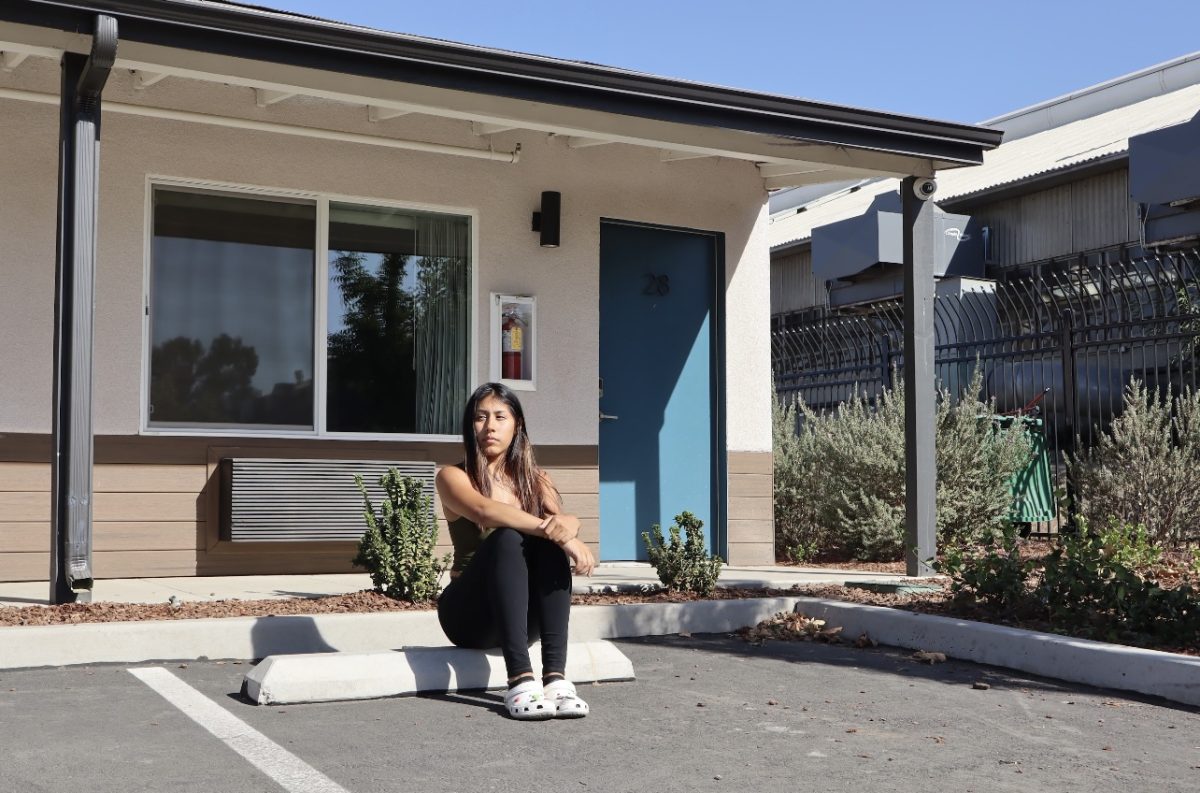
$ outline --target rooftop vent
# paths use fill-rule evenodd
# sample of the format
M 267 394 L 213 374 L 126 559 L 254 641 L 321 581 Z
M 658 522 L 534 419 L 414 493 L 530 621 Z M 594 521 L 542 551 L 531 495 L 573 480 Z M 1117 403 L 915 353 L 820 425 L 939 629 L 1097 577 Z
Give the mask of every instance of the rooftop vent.
M 1131 197 L 1138 206 L 1145 245 L 1155 248 L 1195 245 L 1200 238 L 1200 113 L 1189 121 L 1132 137 L 1129 141 L 1129 181 Z
M 816 228 L 812 232 L 812 271 L 815 279 L 830 281 L 830 304 L 835 305 L 883 300 L 899 296 L 903 292 L 902 223 L 898 194 L 885 194 L 876 199 L 865 214 Z M 936 277 L 981 277 L 984 273 L 984 238 L 982 226 L 968 216 L 947 213 L 935 208 L 936 241 L 934 271 Z

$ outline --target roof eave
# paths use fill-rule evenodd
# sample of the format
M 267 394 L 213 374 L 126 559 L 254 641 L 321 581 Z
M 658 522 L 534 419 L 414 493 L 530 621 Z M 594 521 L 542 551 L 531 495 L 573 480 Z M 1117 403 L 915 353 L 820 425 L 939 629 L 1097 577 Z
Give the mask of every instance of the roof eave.
M 265 14 L 234 6 L 189 5 L 146 0 L 10 0 L 0 6 L 0 20 L 87 33 L 97 12 L 117 17 L 122 39 L 177 48 L 214 52 L 230 56 L 403 82 L 699 126 L 723 128 L 805 143 L 830 144 L 930 160 L 944 168 L 981 163 L 983 151 L 999 145 L 1003 133 L 987 128 L 856 109 L 699 84 L 591 65 L 387 33 L 283 14 Z

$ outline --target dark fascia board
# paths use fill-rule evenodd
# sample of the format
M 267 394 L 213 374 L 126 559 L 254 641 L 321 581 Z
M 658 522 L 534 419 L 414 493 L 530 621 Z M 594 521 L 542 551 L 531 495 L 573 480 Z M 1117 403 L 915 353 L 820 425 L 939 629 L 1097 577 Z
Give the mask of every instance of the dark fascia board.
M 0 4 L 0 20 L 89 34 L 97 12 L 117 17 L 122 39 L 249 59 L 606 112 L 697 126 L 721 128 L 786 138 L 801 143 L 840 145 L 937 161 L 940 165 L 979 164 L 984 150 L 998 146 L 1003 132 L 988 128 L 854 108 L 688 82 L 590 64 L 522 54 L 357 27 L 306 17 L 237 5 L 189 4 L 160 0 L 3 0 Z

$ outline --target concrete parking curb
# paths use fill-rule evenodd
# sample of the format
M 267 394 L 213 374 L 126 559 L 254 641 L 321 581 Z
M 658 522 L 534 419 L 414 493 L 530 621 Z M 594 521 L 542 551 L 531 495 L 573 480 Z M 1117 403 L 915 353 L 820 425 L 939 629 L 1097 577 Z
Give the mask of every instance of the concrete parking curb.
M 911 649 L 941 652 L 950 657 L 1098 687 L 1136 692 L 1190 705 L 1200 705 L 1200 658 L 1024 630 L 1015 628 L 847 602 L 800 597 L 794 610 L 843 629 L 843 636 L 851 639 L 865 632 L 878 643 Z
M 379 698 L 429 692 L 502 688 L 508 683 L 501 653 L 450 647 L 412 647 L 399 652 L 306 654 L 268 657 L 244 677 L 243 693 L 256 704 L 290 704 Z M 633 663 L 610 642 L 609 641 L 571 642 L 568 649 L 566 677 L 576 683 L 627 680 L 634 679 Z M 530 649 L 535 674 L 540 674 L 540 644 Z
M 848 602 L 793 596 L 773 598 L 573 607 L 570 637 L 572 642 L 678 633 L 728 632 L 760 621 L 782 611 L 798 610 L 841 627 L 848 638 L 865 632 L 881 644 L 943 652 L 948 656 L 1073 682 L 1152 695 L 1191 705 L 1200 705 L 1200 658 L 1178 655 Z M 173 660 L 256 659 L 285 654 L 335 652 L 368 653 L 417 646 L 446 646 L 446 641 L 433 610 L 366 614 L 341 614 L 0 628 L 0 669 Z

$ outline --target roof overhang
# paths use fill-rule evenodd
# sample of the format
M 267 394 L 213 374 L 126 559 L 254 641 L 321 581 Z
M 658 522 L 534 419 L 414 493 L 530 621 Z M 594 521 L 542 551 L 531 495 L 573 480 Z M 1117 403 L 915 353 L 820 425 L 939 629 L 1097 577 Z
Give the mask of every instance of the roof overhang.
M 257 88 L 271 102 L 292 95 L 306 95 L 365 105 L 383 113 L 420 113 L 472 121 L 485 130 L 529 129 L 567 136 L 572 146 L 619 143 L 662 149 L 665 159 L 720 156 L 756 163 L 768 189 L 871 176 L 930 176 L 937 170 L 981 163 L 983 151 L 999 144 L 1002 132 L 990 129 L 705 85 L 606 67 L 384 32 L 258 8 L 193 0 L 7 0 L 0 4 L 0 51 L 49 56 L 66 51 L 87 52 L 98 12 L 117 18 L 120 40 L 116 66 L 155 77 L 176 76 Z

